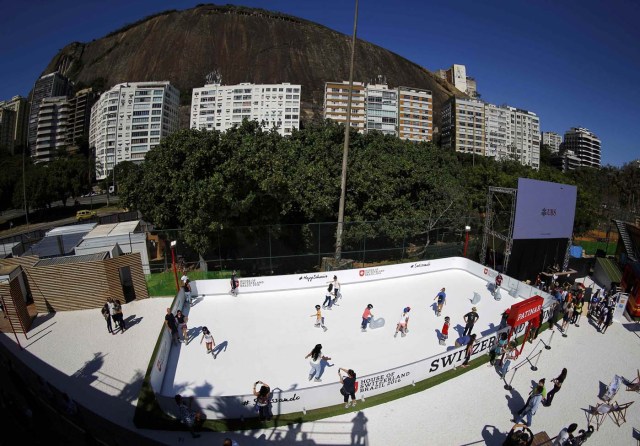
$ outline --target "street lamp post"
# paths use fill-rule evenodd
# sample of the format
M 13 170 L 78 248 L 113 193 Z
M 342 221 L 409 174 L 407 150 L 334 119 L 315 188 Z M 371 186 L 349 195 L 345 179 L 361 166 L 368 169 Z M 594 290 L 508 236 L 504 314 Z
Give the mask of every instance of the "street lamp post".
M 466 232 L 465 238 L 464 251 L 463 255 L 466 259 L 467 255 L 467 246 L 468 248 L 469 235 L 471 227 L 467 225 L 466 227 L 465 225 L 465 234 Z
M 170 245 L 172 257 L 172 267 L 175 279 L 176 286 L 176 290 L 179 291 L 179 285 L 177 272 L 175 256 L 175 247 L 177 242 L 175 241 L 171 241 Z
M 358 14 L 358 0 L 355 0 L 355 11 L 352 41 L 349 81 L 348 97 L 346 117 L 344 142 L 342 166 L 341 185 L 341 193 L 339 205 L 339 211 L 336 238 L 336 244 L 335 259 L 338 264 L 341 260 L 342 248 L 342 238 L 344 218 L 344 212 L 346 188 L 346 179 L 350 129 L 352 96 L 354 64 Z

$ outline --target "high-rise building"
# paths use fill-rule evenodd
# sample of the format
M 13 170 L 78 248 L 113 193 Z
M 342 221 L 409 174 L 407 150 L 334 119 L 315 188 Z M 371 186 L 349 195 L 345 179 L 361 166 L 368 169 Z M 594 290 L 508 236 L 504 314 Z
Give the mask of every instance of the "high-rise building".
M 56 156 L 56 152 L 61 149 L 65 149 L 67 145 L 67 131 L 69 116 L 69 103 L 66 96 L 59 96 L 57 97 L 49 97 L 41 99 L 37 120 L 37 128 L 35 145 L 32 148 L 32 157 L 35 162 L 49 162 Z
M 478 100 L 453 97 L 444 104 L 442 111 L 442 136 L 441 143 L 443 148 L 454 150 L 458 152 L 469 153 L 481 155 L 485 155 L 485 126 L 484 103 Z
M 0 150 L 12 155 L 26 149 L 27 144 L 29 108 L 29 104 L 27 99 L 18 95 L 7 101 L 0 101 L 0 117 Z
M 487 103 L 486 102 L 484 107 L 485 119 L 485 155 L 489 157 L 493 157 L 497 159 L 503 159 L 508 157 L 509 149 L 507 129 L 510 116 L 509 112 L 506 108 Z
M 346 123 L 348 101 L 349 89 L 349 81 L 343 81 L 342 83 L 336 82 L 329 82 L 325 83 L 324 105 L 324 118 L 333 120 L 342 123 Z M 365 132 L 366 115 L 365 84 L 361 82 L 352 82 L 352 89 L 350 126 L 357 129 L 361 133 Z
M 552 153 L 558 153 L 560 149 L 560 145 L 562 144 L 562 136 L 557 133 L 553 132 L 542 132 L 542 145 L 547 145 Z
M 540 166 L 540 122 L 538 116 L 532 112 L 508 106 L 502 106 L 509 110 L 509 119 L 507 122 L 507 134 L 508 138 L 507 143 L 511 150 L 510 157 L 515 160 L 519 161 L 522 165 L 529 166 L 537 170 Z
M 402 139 L 406 139 L 414 141 L 428 141 L 432 140 L 433 127 L 432 125 L 433 119 L 432 115 L 433 111 L 432 92 L 428 90 L 400 86 L 398 89 L 398 118 L 399 122 L 397 135 Z
M 34 153 L 37 135 L 39 110 L 42 100 L 46 98 L 53 97 L 68 96 L 72 87 L 68 79 L 59 73 L 55 72 L 50 74 L 43 76 L 37 80 L 32 91 L 30 99 L 30 107 L 28 127 L 28 145 L 32 155 Z
M 601 140 L 586 128 L 576 127 L 565 132 L 564 139 L 561 150 L 571 150 L 580 160 L 581 167 L 588 167 L 601 168 Z
M 134 82 L 118 84 L 102 94 L 91 110 L 91 120 L 89 136 L 89 146 L 95 150 L 96 164 L 96 179 L 107 178 L 116 164 L 123 161 L 143 162 L 146 153 L 159 144 L 160 140 L 178 129 L 179 91 L 167 81 L 155 82 Z
M 69 116 L 67 136 L 67 145 L 72 150 L 77 149 L 78 140 L 88 138 L 89 134 L 91 114 L 91 110 L 97 99 L 97 95 L 90 87 L 77 92 L 73 97 L 69 99 Z
M 477 91 L 477 84 L 475 78 L 469 77 L 466 74 L 466 65 L 453 64 L 450 69 L 440 69 L 435 71 L 436 76 L 437 76 L 451 84 L 459 90 L 472 98 L 476 98 L 478 96 Z
M 381 83 L 377 84 L 368 84 L 366 87 L 366 131 L 375 130 L 379 131 L 384 134 L 397 135 L 398 113 L 398 91 L 395 89 L 389 89 L 387 84 Z
M 574 170 L 580 167 L 580 159 L 570 150 L 565 150 L 557 153 L 552 156 L 550 161 L 552 166 L 557 168 L 565 172 L 570 170 Z
M 290 135 L 294 129 L 299 129 L 300 123 L 300 110 L 301 86 L 287 83 L 275 84 L 259 84 L 243 83 L 236 85 L 222 85 L 216 82 L 192 90 L 192 95 L 190 128 L 195 129 L 217 130 L 223 132 L 228 130 L 234 126 L 240 125 L 244 119 L 259 121 L 268 130 L 275 127 L 281 135 Z

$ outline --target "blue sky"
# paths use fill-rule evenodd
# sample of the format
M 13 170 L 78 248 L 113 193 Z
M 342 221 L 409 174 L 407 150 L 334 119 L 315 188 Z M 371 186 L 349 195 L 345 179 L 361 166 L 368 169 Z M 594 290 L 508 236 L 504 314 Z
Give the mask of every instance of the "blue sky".
M 422 0 L 361 0 L 358 27 L 358 37 L 395 52 L 431 70 L 448 67 L 455 63 L 466 65 L 468 75 L 476 78 L 483 99 L 496 104 L 506 104 L 532 111 L 540 116 L 542 130 L 561 133 L 573 126 L 585 126 L 601 138 L 603 163 L 617 166 L 640 157 L 640 144 L 636 135 L 640 120 L 640 1 L 554 0 L 462 0 L 455 2 L 430 2 Z M 7 99 L 17 94 L 26 96 L 37 78 L 57 51 L 72 41 L 88 42 L 148 15 L 169 9 L 187 9 L 205 1 L 131 0 L 127 1 L 27 0 L 21 2 L 0 0 L 0 59 L 3 63 L 0 87 L 0 99 Z M 226 0 L 225 3 L 257 7 L 282 12 L 314 21 L 346 34 L 351 34 L 355 1 L 345 0 L 248 0 L 240 1 Z

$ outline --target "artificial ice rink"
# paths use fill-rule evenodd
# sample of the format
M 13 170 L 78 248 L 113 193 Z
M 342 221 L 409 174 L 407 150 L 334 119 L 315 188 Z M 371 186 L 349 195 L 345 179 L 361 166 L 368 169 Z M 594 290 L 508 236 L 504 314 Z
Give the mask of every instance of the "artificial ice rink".
M 461 335 L 465 325 L 463 317 L 475 305 L 479 316 L 473 331 L 479 338 L 493 332 L 500 323 L 502 311 L 522 299 L 511 297 L 506 289 L 500 289 L 501 300 L 495 300 L 487 286 L 487 282 L 463 270 L 451 270 L 384 280 L 341 285 L 342 299 L 330 310 L 322 309 L 327 331 L 315 327 L 315 305 L 323 303 L 327 285 L 313 289 L 255 293 L 241 293 L 237 296 L 226 295 L 198 296 L 190 309 L 186 304 L 183 312 L 188 313 L 189 343 L 172 348 L 161 393 L 171 396 L 177 393 L 198 397 L 251 394 L 254 381 L 261 380 L 275 388 L 290 390 L 338 382 L 338 368 L 353 368 L 360 377 L 423 359 L 453 348 L 455 340 Z M 308 381 L 309 360 L 304 358 L 316 344 L 322 344 L 324 355 L 329 356 L 321 382 Z M 394 336 L 396 326 L 406 306 L 411 307 L 408 333 L 406 337 Z M 208 327 L 216 342 L 215 355 L 207 354 L 201 331 L 202 326 Z M 373 305 L 374 320 L 365 333 L 361 331 L 362 313 L 369 302 Z M 446 346 L 439 345 L 438 336 L 446 315 L 452 319 Z M 447 300 L 440 317 L 436 317 L 436 295 L 442 287 L 446 288 Z M 482 298 L 476 305 L 470 302 L 476 292 Z

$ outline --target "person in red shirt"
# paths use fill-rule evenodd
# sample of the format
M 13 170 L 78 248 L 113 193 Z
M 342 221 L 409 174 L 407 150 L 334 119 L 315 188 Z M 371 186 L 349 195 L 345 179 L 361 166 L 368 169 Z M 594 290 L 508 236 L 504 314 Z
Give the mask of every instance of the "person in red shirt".
M 362 332 L 366 332 L 366 330 L 367 326 L 374 315 L 371 312 L 373 306 L 372 304 L 368 304 L 363 313 L 362 318 L 362 322 L 361 326 Z
M 450 317 L 446 316 L 444 320 L 444 323 L 441 332 L 440 345 L 445 345 L 447 338 L 448 340 L 448 335 L 450 323 Z

